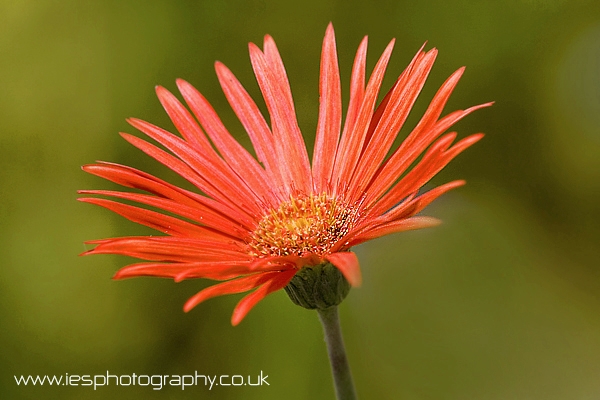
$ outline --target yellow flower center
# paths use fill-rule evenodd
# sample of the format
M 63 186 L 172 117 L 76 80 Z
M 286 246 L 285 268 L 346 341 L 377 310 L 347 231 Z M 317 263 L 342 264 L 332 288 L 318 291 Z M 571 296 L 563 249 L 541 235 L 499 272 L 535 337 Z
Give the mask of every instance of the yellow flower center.
M 301 257 L 313 254 L 320 256 L 327 254 L 337 242 L 345 236 L 355 224 L 359 216 L 358 208 L 323 193 L 318 195 L 314 194 L 297 198 L 293 198 L 281 204 L 277 209 L 273 209 L 260 220 L 256 229 L 251 235 L 248 243 L 251 249 L 251 255 L 258 257 L 296 255 Z

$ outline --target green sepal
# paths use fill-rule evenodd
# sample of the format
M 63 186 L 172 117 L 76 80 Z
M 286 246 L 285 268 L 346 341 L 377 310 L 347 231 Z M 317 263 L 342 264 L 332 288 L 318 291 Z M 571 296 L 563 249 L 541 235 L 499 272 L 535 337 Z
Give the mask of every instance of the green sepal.
M 309 309 L 318 309 L 323 310 L 333 306 L 337 306 L 343 301 L 350 291 L 350 285 L 339 269 L 330 263 L 326 263 L 313 266 L 306 266 L 299 270 L 285 288 L 286 292 L 294 304 Z

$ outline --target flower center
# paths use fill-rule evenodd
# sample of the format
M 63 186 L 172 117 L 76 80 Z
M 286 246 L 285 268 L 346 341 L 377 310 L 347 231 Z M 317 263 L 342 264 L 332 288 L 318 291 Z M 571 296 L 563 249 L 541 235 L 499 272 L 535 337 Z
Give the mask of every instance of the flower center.
M 359 216 L 358 208 L 323 193 L 318 195 L 314 194 L 291 199 L 281 204 L 277 209 L 273 209 L 260 220 L 256 229 L 251 235 L 248 243 L 251 249 L 251 255 L 258 257 L 295 255 L 301 257 L 313 254 L 321 256 L 327 254 L 335 244 L 347 234 L 356 222 Z

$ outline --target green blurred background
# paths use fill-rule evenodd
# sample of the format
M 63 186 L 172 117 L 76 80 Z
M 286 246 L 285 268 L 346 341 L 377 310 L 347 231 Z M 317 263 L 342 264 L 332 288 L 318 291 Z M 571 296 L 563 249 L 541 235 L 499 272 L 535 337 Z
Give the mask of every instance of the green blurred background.
M 184 315 L 181 308 L 187 298 L 209 284 L 203 281 L 174 282 L 151 278 L 111 281 L 112 273 L 132 260 L 114 256 L 78 257 L 89 239 L 150 233 L 102 208 L 76 202 L 76 190 L 117 187 L 80 171 L 80 166 L 98 159 L 131 165 L 179 183 L 174 175 L 120 139 L 118 131 L 134 132 L 123 119 L 133 116 L 173 129 L 152 90 L 158 83 L 174 91 L 178 76 L 192 82 L 212 103 L 238 140 L 249 143 L 219 88 L 213 68 L 215 59 L 226 63 L 258 100 L 258 92 L 247 53 L 247 42 L 260 43 L 267 32 L 276 39 L 289 74 L 301 126 L 309 143 L 313 142 L 318 106 L 318 72 L 321 41 L 328 21 L 334 21 L 344 89 L 347 93 L 353 55 L 363 35 L 370 35 L 369 69 L 391 38 L 398 39 L 383 88 L 389 87 L 424 41 L 441 51 L 407 128 L 412 126 L 444 79 L 463 64 L 468 68 L 445 112 L 493 100 L 494 107 L 477 112 L 456 126 L 462 135 L 483 131 L 486 138 L 456 160 L 433 181 L 434 185 L 462 177 L 470 183 L 432 204 L 427 213 L 446 222 L 438 228 L 389 236 L 356 248 L 365 276 L 363 288 L 353 291 L 340 309 L 345 337 L 359 395 L 364 399 L 600 399 L 600 206 L 600 8 L 595 1 L 538 0 L 488 1 L 386 1 L 382 2 L 315 0 L 291 3 L 267 0 L 235 1 L 37 1 L 0 1 L 0 232 L 0 397 L 8 399 L 283 399 L 333 399 L 333 390 L 322 335 L 316 314 L 294 306 L 282 291 L 267 298 L 236 329 L 229 326 L 230 314 L 240 295 L 215 299 Z M 13 374 L 105 374 L 107 370 L 116 374 L 184 374 L 196 371 L 208 374 L 267 374 L 270 385 L 256 388 L 150 388 L 17 387 Z

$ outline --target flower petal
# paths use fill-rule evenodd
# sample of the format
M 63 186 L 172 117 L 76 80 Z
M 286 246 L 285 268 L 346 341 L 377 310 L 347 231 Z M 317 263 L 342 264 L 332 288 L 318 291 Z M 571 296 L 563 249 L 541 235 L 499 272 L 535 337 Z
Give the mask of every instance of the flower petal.
M 102 162 L 98 164 L 86 165 L 82 167 L 84 171 L 111 181 L 123 186 L 131 188 L 139 189 L 176 202 L 185 205 L 198 209 L 198 213 L 202 214 L 206 212 L 220 217 L 237 225 L 241 225 L 248 229 L 252 229 L 254 223 L 248 218 L 247 214 L 243 213 L 215 200 L 170 184 L 154 176 L 130 167 L 112 163 Z M 187 171 L 194 176 L 193 171 Z M 191 180 L 195 179 L 192 175 Z
M 108 196 L 136 202 L 158 208 L 175 214 L 219 231 L 225 235 L 231 236 L 241 240 L 248 235 L 248 230 L 241 227 L 239 223 L 236 223 L 227 219 L 207 208 L 202 206 L 191 207 L 172 200 L 144 194 L 125 192 L 102 190 L 82 190 L 77 193 L 82 194 Z
M 293 99 L 290 85 L 284 65 L 274 39 L 269 35 L 265 35 L 263 45 L 264 50 L 263 53 L 268 66 L 280 87 L 281 92 L 283 96 L 282 98 L 285 102 L 287 107 L 290 109 L 292 113 L 295 113 Z M 303 140 L 301 134 L 299 138 Z
M 451 143 L 456 138 L 456 133 L 452 132 L 439 139 L 427 152 L 416 166 L 408 173 L 376 203 L 370 212 L 374 215 L 381 215 L 392 207 L 410 193 L 417 191 L 450 162 L 456 156 L 468 147 L 480 140 L 484 134 L 475 134 L 463 139 L 448 149 Z
M 329 23 L 323 43 L 320 72 L 320 99 L 319 116 L 314 148 L 312 170 L 315 189 L 319 194 L 326 189 L 333 169 L 334 157 L 339 138 L 342 114 L 340 79 L 335 39 L 332 23 Z
M 144 121 L 130 120 L 137 127 L 172 151 L 178 157 L 174 157 L 153 145 L 135 136 L 122 133 L 122 137 L 136 147 L 167 166 L 187 179 L 209 196 L 243 212 L 247 212 L 254 216 L 260 213 L 255 195 L 248 189 L 246 184 L 230 170 L 216 166 L 191 148 L 184 141 L 169 133 Z
M 295 275 L 296 270 L 291 270 L 278 272 L 276 276 L 270 281 L 264 284 L 254 292 L 244 297 L 236 306 L 233 312 L 231 320 L 232 325 L 234 326 L 238 325 L 253 307 L 261 300 L 271 293 L 285 287 Z
M 461 180 L 456 180 L 437 187 L 419 196 L 415 201 L 416 205 L 414 210 L 412 211 L 412 215 L 419 213 L 421 211 L 428 205 L 436 199 L 447 192 L 458 187 L 465 185 L 467 181 Z
M 387 191 L 392 185 L 409 167 L 429 145 L 456 122 L 472 112 L 478 109 L 492 105 L 494 103 L 486 103 L 464 110 L 456 111 L 446 116 L 434 124 L 431 128 L 425 129 L 425 125 L 420 123 L 421 130 L 418 125 L 394 153 L 383 165 L 375 175 L 370 185 L 366 190 L 367 194 L 364 203 L 365 208 L 369 208 L 372 204 L 375 201 Z M 452 81 L 447 84 L 451 85 Z
M 266 36 L 265 41 L 265 55 L 254 43 L 249 45 L 250 55 L 254 71 L 270 115 L 275 146 L 279 159 L 279 166 L 283 171 L 282 176 L 291 195 L 296 189 L 308 194 L 312 188 L 312 176 L 306 148 L 302 135 L 298 126 L 286 75 L 273 41 Z
M 177 99 L 174 95 L 165 88 L 161 86 L 156 86 L 155 90 L 159 100 L 175 126 L 178 132 L 180 132 L 186 141 L 200 152 L 216 157 L 213 149 L 205 134 L 200 128 L 188 111 Z
M 282 201 L 285 196 L 281 196 L 284 188 L 284 184 L 279 167 L 278 156 L 274 150 L 275 146 L 273 136 L 268 125 L 256 104 L 241 84 L 229 69 L 218 61 L 215 65 L 218 78 L 224 93 L 233 110 L 244 127 L 251 140 L 259 161 L 263 163 L 271 181 L 271 186 L 274 192 L 279 193 Z
M 361 234 L 356 236 L 347 246 L 350 247 L 364 242 L 370 240 L 393 233 L 419 229 L 436 226 L 440 224 L 440 220 L 435 218 L 422 216 L 413 217 L 385 224 L 371 229 L 367 229 Z
M 350 86 L 350 96 L 347 113 L 343 130 L 343 135 L 347 135 L 347 131 L 353 129 L 364 97 L 365 87 L 365 79 L 366 61 L 368 42 L 368 38 L 365 36 L 361 42 L 357 51 L 354 62 L 352 72 Z
M 239 277 L 239 276 L 248 274 L 248 266 L 241 262 L 237 264 L 232 262 L 207 262 L 194 262 L 170 263 L 159 262 L 139 263 L 130 265 L 120 269 L 112 278 L 116 280 L 125 279 L 135 277 L 149 276 L 167 278 L 172 278 L 175 282 L 179 282 L 185 279 L 200 278 L 223 281 Z
M 359 287 L 362 283 L 362 277 L 358 259 L 355 253 L 351 252 L 337 252 L 325 256 L 324 258 L 338 268 L 343 275 L 353 287 Z
M 269 189 L 265 172 L 251 154 L 232 137 L 225 127 L 213 108 L 203 95 L 191 85 L 182 79 L 177 79 L 177 85 L 188 105 L 209 136 L 211 140 L 234 172 L 242 178 L 256 195 L 263 199 L 267 200 L 269 204 L 273 203 L 273 197 Z
M 418 55 L 402 74 L 395 85 L 386 98 L 385 105 L 382 110 L 371 137 L 367 136 L 363 153 L 352 180 L 350 188 L 351 193 L 355 193 L 355 199 L 361 196 L 365 188 L 370 182 L 389 151 L 401 128 L 408 116 L 433 66 L 437 52 L 435 48 L 427 53 Z
M 208 238 L 218 240 L 230 241 L 231 237 L 222 234 L 209 228 L 197 225 L 166 215 L 150 210 L 145 209 L 109 200 L 96 198 L 79 198 L 78 200 L 84 202 L 98 205 L 106 208 L 134 222 L 150 227 L 168 235 L 185 237 Z
M 211 286 L 202 290 L 188 300 L 184 306 L 184 311 L 188 312 L 193 308 L 202 302 L 214 297 L 228 294 L 232 294 L 244 292 L 253 289 L 274 278 L 282 272 L 277 271 L 275 272 L 257 273 Z
M 447 150 L 444 148 L 442 154 L 423 163 L 422 168 L 416 169 L 416 173 L 412 174 L 413 170 L 401 180 L 397 186 L 403 189 L 396 191 L 393 189 L 389 192 L 397 192 L 390 195 L 390 200 L 394 196 L 403 197 L 410 192 L 416 191 L 424 185 L 449 163 L 451 160 L 463 151 L 483 138 L 483 134 L 479 133 L 467 137 L 461 140 Z
M 212 240 L 164 236 L 166 237 L 126 237 L 97 241 L 85 242 L 89 244 L 98 244 L 94 249 L 86 251 L 82 255 L 99 254 L 118 254 L 154 261 L 189 262 L 226 260 L 230 262 L 251 262 L 252 258 L 233 243 L 216 242 Z
M 376 65 L 367 85 L 366 91 L 361 103 L 360 108 L 355 124 L 343 133 L 338 147 L 332 180 L 334 187 L 338 192 L 347 190 L 346 186 L 338 188 L 339 185 L 345 186 L 350 179 L 353 173 L 360 156 L 372 116 L 374 107 L 384 75 L 395 41 L 393 39 L 388 45 Z

